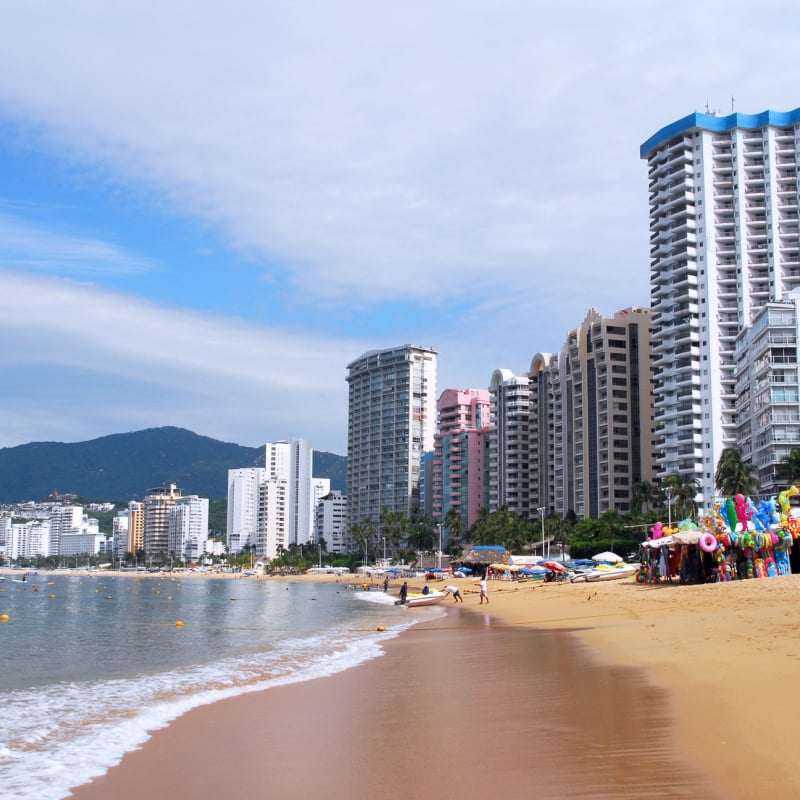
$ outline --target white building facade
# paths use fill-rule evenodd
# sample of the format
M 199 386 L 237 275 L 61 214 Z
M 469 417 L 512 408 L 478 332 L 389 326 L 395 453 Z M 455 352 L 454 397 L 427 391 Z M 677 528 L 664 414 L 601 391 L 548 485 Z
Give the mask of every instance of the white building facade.
M 437 353 L 434 349 L 412 345 L 404 345 L 388 349 L 369 351 L 348 365 L 347 381 L 349 385 L 347 491 L 350 525 L 359 524 L 369 517 L 379 530 L 381 509 L 408 514 L 421 505 L 420 484 L 424 453 L 433 450 L 436 419 L 436 399 Z
M 714 500 L 714 469 L 724 448 L 737 445 L 736 339 L 765 303 L 781 299 L 800 284 L 800 242 L 797 171 L 800 140 L 800 108 L 790 112 L 767 111 L 754 115 L 736 113 L 726 116 L 694 113 L 660 130 L 641 146 L 640 155 L 648 164 L 651 257 L 650 274 L 654 361 L 658 477 L 662 479 L 672 472 L 701 481 L 700 506 L 708 509 Z
M 260 488 L 267 478 L 267 470 L 262 467 L 232 469 L 228 471 L 227 538 L 228 550 L 233 553 L 239 553 L 245 545 L 257 545 L 259 517 L 259 496 Z
M 170 511 L 169 519 L 168 546 L 170 556 L 179 560 L 185 564 L 197 563 L 205 551 L 206 542 L 208 538 L 208 525 L 209 503 L 208 499 L 193 495 L 179 497 Z
M 800 334 L 800 290 L 789 293 L 785 302 L 770 302 L 754 314 L 751 325 L 742 330 L 737 340 L 736 356 L 737 440 L 744 459 L 754 465 L 763 494 L 779 494 L 793 477 L 787 473 L 784 463 L 791 450 L 800 448 L 800 379 L 798 364 L 798 338 Z
M 332 491 L 318 501 L 316 508 L 316 541 L 320 543 L 324 542 L 325 549 L 330 553 L 340 554 L 349 552 L 347 499 L 340 491 Z

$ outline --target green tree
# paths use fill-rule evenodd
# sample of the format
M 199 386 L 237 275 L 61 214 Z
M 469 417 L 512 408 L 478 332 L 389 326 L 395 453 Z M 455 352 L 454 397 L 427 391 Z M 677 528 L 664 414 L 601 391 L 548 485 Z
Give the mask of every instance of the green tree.
M 793 485 L 800 481 L 800 449 L 794 447 L 785 458 L 782 463 L 785 468 L 786 482 Z
M 460 552 L 463 533 L 463 529 L 462 518 L 459 510 L 454 507 L 450 507 L 444 517 L 444 524 L 449 533 L 449 549 L 454 552 Z
M 413 509 L 410 517 L 408 521 L 408 528 L 409 532 L 407 538 L 408 546 L 416 552 L 430 552 L 434 550 L 438 544 L 438 533 L 436 529 L 436 522 L 431 518 L 424 515 L 417 509 Z
M 741 449 L 737 447 L 729 447 L 722 450 L 715 474 L 715 485 L 719 493 L 725 496 L 733 496 L 737 494 L 748 495 L 758 494 L 760 487 L 754 468 L 751 463 L 743 459 Z
M 642 514 L 642 510 L 644 507 L 644 513 L 648 513 L 654 506 L 658 504 L 660 499 L 658 489 L 653 484 L 648 481 L 641 481 L 633 484 L 632 488 L 631 511 L 638 515 Z
M 409 521 L 407 516 L 400 512 L 391 512 L 385 507 L 381 510 L 380 517 L 380 524 L 381 536 L 386 538 L 386 543 L 390 546 L 392 557 L 400 547 L 402 547 L 408 536 L 409 528 Z
M 375 548 L 376 526 L 370 516 L 351 526 L 350 532 L 352 541 L 357 547 L 358 552 L 364 554 L 364 565 L 370 563 L 369 555 L 370 551 L 375 552 Z
M 621 531 L 623 524 L 621 516 L 617 509 L 609 509 L 600 516 L 599 520 L 603 534 L 606 539 L 609 543 L 609 549 L 613 552 L 615 536 Z
M 671 515 L 673 523 L 677 520 L 687 518 L 694 518 L 697 514 L 696 496 L 700 493 L 700 483 L 694 476 L 686 477 L 677 472 L 673 472 L 665 479 L 663 488 L 667 499 L 671 504 L 672 510 Z

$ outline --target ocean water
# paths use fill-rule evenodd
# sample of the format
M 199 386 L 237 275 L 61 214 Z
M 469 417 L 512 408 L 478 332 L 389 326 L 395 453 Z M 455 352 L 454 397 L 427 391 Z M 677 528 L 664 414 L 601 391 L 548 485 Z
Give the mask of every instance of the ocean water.
M 231 696 L 336 673 L 382 654 L 381 642 L 418 622 L 445 613 L 435 608 L 408 610 L 394 605 L 394 598 L 377 591 L 350 591 L 341 583 L 290 583 L 265 579 L 161 578 L 102 575 L 83 577 L 54 574 L 30 576 L 26 583 L 12 582 L 9 575 L 0 586 L 0 614 L 9 618 L 0 624 L 0 796 L 5 800 L 60 800 L 73 788 L 102 773 L 149 738 L 150 733 L 192 708 Z

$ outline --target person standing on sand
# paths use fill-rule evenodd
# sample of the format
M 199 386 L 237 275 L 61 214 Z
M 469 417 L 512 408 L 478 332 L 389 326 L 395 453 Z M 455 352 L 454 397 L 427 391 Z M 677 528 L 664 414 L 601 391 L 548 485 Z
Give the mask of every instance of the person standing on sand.
M 406 602 L 408 589 L 407 582 L 404 581 L 400 589 L 399 595 L 401 604 L 405 604 Z
M 487 604 L 489 603 L 486 575 L 484 574 L 479 582 L 480 594 L 480 604 L 484 604 L 484 599 Z
M 384 593 L 388 593 L 389 581 L 388 576 L 385 576 L 384 581 Z

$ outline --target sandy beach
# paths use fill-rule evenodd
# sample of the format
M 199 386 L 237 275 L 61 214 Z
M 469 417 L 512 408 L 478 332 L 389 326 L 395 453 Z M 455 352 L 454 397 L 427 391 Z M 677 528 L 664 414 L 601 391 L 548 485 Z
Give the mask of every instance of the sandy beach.
M 403 793 L 429 798 L 447 791 L 465 799 L 501 793 L 509 797 L 799 797 L 800 773 L 794 754 L 800 702 L 792 689 L 800 651 L 795 607 L 800 596 L 800 576 L 699 586 L 639 586 L 629 580 L 591 584 L 489 583 L 491 604 L 480 606 L 474 584 L 462 580 L 466 602 L 457 606 L 447 599 L 447 615 L 436 623 L 417 626 L 387 644 L 385 656 L 333 676 L 221 702 L 192 711 L 160 731 L 105 776 L 74 791 L 76 800 L 174 797 L 286 798 L 322 791 L 328 798 L 359 797 L 393 786 Z M 537 788 L 520 794 L 520 786 Z

